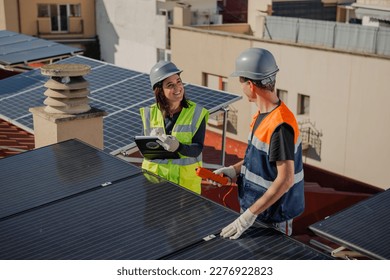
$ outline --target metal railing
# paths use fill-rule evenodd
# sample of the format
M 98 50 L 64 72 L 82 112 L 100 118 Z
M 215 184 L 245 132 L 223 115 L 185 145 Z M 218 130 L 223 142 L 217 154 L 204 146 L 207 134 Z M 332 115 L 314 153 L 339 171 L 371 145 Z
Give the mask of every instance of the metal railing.
M 42 18 L 38 18 L 36 22 L 37 24 L 37 31 L 38 35 L 42 35 L 57 34 L 59 33 L 64 34 L 83 34 L 84 32 L 84 22 L 82 18 L 78 17 L 69 17 L 68 20 L 67 24 L 67 28 L 66 30 L 56 31 L 58 30 L 53 30 L 52 22 L 50 18 L 49 17 L 46 17 Z
M 274 16 L 267 16 L 265 22 L 263 38 L 302 44 L 327 47 L 342 50 L 364 53 L 369 53 L 387 56 L 390 56 L 390 28 L 386 27 L 381 27 L 365 26 L 357 24 L 350 24 L 337 22 L 306 19 Z

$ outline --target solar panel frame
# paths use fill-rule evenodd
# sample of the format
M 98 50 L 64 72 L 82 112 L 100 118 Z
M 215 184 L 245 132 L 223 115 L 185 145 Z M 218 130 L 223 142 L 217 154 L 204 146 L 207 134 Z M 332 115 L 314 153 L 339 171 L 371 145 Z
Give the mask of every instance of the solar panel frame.
M 349 249 L 360 253 L 370 258 L 377 259 L 390 259 L 390 238 L 388 233 L 390 232 L 390 222 L 389 218 L 390 214 L 390 188 L 384 191 L 364 200 L 323 220 L 310 225 L 309 228 L 316 234 L 343 246 Z
M 164 259 L 189 260 L 278 260 L 332 260 L 332 257 L 321 252 L 315 250 L 311 248 L 308 251 L 308 246 L 270 228 L 266 228 L 260 224 L 256 223 L 241 235 L 239 239 L 235 240 L 224 239 L 218 236 L 214 238 L 200 242 L 193 246 L 164 257 Z

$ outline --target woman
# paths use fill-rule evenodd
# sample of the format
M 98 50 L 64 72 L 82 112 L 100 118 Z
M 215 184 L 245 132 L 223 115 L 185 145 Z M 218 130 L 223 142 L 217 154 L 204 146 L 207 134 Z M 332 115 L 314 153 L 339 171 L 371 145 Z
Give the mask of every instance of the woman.
M 201 178 L 196 175 L 195 169 L 202 165 L 202 153 L 208 116 L 208 111 L 198 104 L 186 99 L 184 86 L 180 77 L 181 71 L 173 63 L 166 61 L 161 61 L 152 67 L 150 74 L 151 85 L 155 95 L 156 103 L 149 107 L 140 108 L 140 112 L 143 124 L 144 135 L 148 136 L 157 135 L 159 139 L 159 143 L 168 151 L 179 153 L 180 159 L 167 159 L 143 160 L 142 167 L 147 170 L 197 193 L 201 194 Z

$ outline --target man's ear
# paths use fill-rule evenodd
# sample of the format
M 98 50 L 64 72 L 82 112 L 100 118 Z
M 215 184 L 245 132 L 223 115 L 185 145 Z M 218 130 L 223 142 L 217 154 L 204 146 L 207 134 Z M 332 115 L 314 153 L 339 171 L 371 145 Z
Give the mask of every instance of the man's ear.
M 254 83 L 250 80 L 248 81 L 250 88 L 251 89 L 249 90 L 254 91 L 254 87 L 255 87 Z

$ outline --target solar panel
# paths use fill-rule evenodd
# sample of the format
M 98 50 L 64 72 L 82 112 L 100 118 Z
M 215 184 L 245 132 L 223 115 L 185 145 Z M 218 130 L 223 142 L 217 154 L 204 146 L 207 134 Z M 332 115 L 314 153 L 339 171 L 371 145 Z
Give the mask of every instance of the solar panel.
M 331 259 L 330 257 L 311 249 L 305 245 L 274 230 L 269 228 L 265 228 L 255 224 L 256 225 L 248 229 L 238 240 L 231 240 L 218 237 L 202 241 L 191 247 L 174 253 L 165 257 L 164 259 L 191 260 L 195 259 L 198 260 L 322 260 Z
M 362 201 L 348 208 L 308 227 L 318 235 L 326 238 L 336 243 L 374 259 L 390 259 L 390 238 L 388 233 L 390 232 L 390 222 L 389 218 L 390 214 L 390 189 L 387 190 Z
M 82 52 L 81 49 L 60 44 L 53 41 L 46 40 L 35 37 L 4 30 L 0 30 L 0 63 L 7 66 L 25 63 L 64 55 L 78 53 Z
M 139 169 L 124 162 L 116 160 L 113 156 L 107 155 L 103 153 L 99 153 L 88 146 L 76 141 L 67 141 L 60 144 L 53 145 L 3 159 L 0 162 L 0 198 L 0 220 L 4 218 L 29 209 L 41 206 L 74 194 L 93 188 L 98 187 L 107 182 L 112 182 L 141 172 Z M 108 168 L 115 168 L 116 174 L 112 173 Z
M 124 148 L 135 147 L 133 137 L 141 133 L 142 122 L 138 112 L 141 107 L 149 106 L 155 102 L 153 93 L 150 87 L 149 75 L 139 72 L 115 66 L 104 62 L 81 56 L 75 56 L 61 61 L 57 63 L 76 63 L 89 65 L 92 69 L 90 73 L 84 77 L 90 83 L 90 106 L 106 111 L 108 115 L 104 117 L 104 151 L 114 154 L 120 153 Z M 10 120 L 16 125 L 21 124 L 33 131 L 33 120 L 28 108 L 43 106 L 45 88 L 44 84 L 48 78 L 40 74 L 40 70 L 34 70 L 0 81 L 0 117 Z M 202 105 L 212 113 L 240 99 L 240 96 L 191 84 L 185 84 L 185 88 L 188 98 Z
M 239 214 L 214 202 L 172 183 L 151 174 L 149 178 L 139 168 L 76 140 L 70 140 L 0 160 L 1 181 L 0 186 L 0 210 L 3 218 L 0 218 L 0 259 L 42 259 L 46 260 L 57 259 L 65 260 L 70 259 L 155 259 L 192 258 L 205 259 L 219 257 L 226 259 L 247 258 L 304 259 L 326 259 L 326 256 L 270 229 L 252 229 L 240 239 L 234 241 L 216 237 L 209 244 L 204 242 L 205 237 L 218 234 L 221 228 L 236 218 Z

